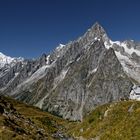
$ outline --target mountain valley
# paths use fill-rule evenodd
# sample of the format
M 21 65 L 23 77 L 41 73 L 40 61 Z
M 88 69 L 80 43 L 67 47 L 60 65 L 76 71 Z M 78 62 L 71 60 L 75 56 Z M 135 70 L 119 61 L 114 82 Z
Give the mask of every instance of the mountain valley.
M 110 140 L 121 139 L 139 139 L 140 135 L 138 131 L 140 130 L 139 120 L 140 102 L 135 100 L 140 100 L 140 43 L 133 40 L 119 41 L 112 41 L 104 29 L 99 23 L 95 23 L 85 34 L 76 40 L 72 41 L 65 45 L 61 44 L 49 54 L 44 53 L 40 57 L 36 59 L 12 58 L 1 53 L 0 54 L 0 93 L 1 97 L 0 107 L 2 111 L 0 131 L 2 139 L 37 139 L 50 139 L 71 140 L 75 139 L 84 140 L 105 140 L 112 139 Z M 7 107 L 4 102 L 7 104 L 11 103 L 12 109 Z M 2 136 L 6 132 L 8 138 Z M 130 128 L 125 132 L 122 131 L 128 127 Z M 26 124 L 30 120 L 31 125 Z M 9 116 L 5 114 L 8 113 L 12 112 Z M 17 123 L 15 118 L 20 119 Z M 20 113 L 24 115 L 16 116 Z M 25 124 L 25 125 L 20 123 L 25 121 Z M 23 132 L 20 132 L 16 129 L 19 129 Z M 132 130 L 135 128 L 136 131 Z

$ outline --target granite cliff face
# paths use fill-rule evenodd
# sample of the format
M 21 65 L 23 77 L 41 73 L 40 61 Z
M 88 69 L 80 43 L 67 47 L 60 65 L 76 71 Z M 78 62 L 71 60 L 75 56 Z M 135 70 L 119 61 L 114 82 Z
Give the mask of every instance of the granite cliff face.
M 62 117 L 66 119 L 75 120 L 82 120 L 85 115 L 93 110 L 97 106 L 110 102 L 117 101 L 124 99 L 128 99 L 133 85 L 132 81 L 139 81 L 134 77 L 129 75 L 131 72 L 126 71 L 127 60 L 126 57 L 130 57 L 130 54 L 126 53 L 124 45 L 120 43 L 111 41 L 108 37 L 104 29 L 97 23 L 96 23 L 81 37 L 76 40 L 65 45 L 60 44 L 52 53 L 48 55 L 44 54 L 39 58 L 35 60 L 27 60 L 21 63 L 18 63 L 13 67 L 5 74 L 8 77 L 5 83 L 3 83 L 5 76 L 0 78 L 1 86 L 1 93 L 6 94 L 14 98 L 32 105 L 37 106 L 45 110 Z M 131 56 L 133 61 L 138 62 L 139 56 L 135 48 L 135 50 Z M 14 76 L 11 76 L 11 73 L 14 73 Z M 134 47 L 131 44 L 130 42 L 130 47 Z M 137 74 L 136 72 L 133 73 Z
M 85 115 L 99 105 L 114 101 L 119 101 L 119 100 L 124 98 L 124 99 L 129 97 L 129 93 L 131 89 L 132 84 L 131 83 L 123 71 L 122 67 L 121 67 L 120 63 L 115 55 L 114 51 L 111 49 L 107 50 L 103 49 L 101 53 L 100 47 L 104 44 L 100 44 L 100 42 L 96 42 L 92 47 L 93 47 L 87 54 L 87 52 L 82 56 L 80 61 L 75 64 L 73 64 L 67 73 L 67 74 L 63 80 L 47 97 L 44 101 L 44 103 L 42 107 L 43 109 L 53 113 L 58 114 L 64 118 L 67 119 L 78 120 L 82 120 L 83 116 Z M 96 63 L 91 64 L 91 59 L 94 60 L 98 55 L 98 59 L 93 62 L 97 61 L 97 65 Z M 90 56 L 92 57 L 87 57 Z

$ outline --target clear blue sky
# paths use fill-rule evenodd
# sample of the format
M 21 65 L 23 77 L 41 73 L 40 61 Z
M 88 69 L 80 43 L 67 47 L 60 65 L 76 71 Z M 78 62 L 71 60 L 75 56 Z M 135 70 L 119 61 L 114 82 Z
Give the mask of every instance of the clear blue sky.
M 75 39 L 80 36 L 93 24 L 97 21 L 104 27 L 110 37 L 114 40 L 122 40 L 129 39 L 140 40 L 140 0 L 0 0 L 0 51 L 8 55 L 13 56 L 21 56 L 27 58 L 38 57 L 43 53 L 47 53 L 54 49 L 59 43 L 64 44 L 71 40 Z

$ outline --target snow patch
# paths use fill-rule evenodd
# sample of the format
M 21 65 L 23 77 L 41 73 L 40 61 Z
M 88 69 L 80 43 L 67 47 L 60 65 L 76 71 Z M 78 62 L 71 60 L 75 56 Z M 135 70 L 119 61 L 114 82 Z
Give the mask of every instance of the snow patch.
M 59 51 L 60 50 L 64 47 L 66 46 L 63 44 L 59 44 L 59 46 L 55 49 Z
M 121 43 L 121 46 L 124 48 L 125 52 L 129 54 L 130 55 L 132 55 L 132 53 L 136 53 L 139 57 L 140 55 L 140 51 L 135 49 L 132 47 L 133 48 L 128 48 L 126 43 L 122 42 L 124 43 Z
M 94 40 L 96 41 L 96 40 L 100 41 L 100 38 L 96 37 L 95 38 Z
M 76 61 L 78 62 L 79 61 L 81 57 L 78 57 Z
M 48 55 L 46 59 L 47 61 L 46 60 L 46 65 L 49 65 L 50 55 Z
M 115 41 L 109 40 L 109 42 L 105 41 L 104 44 L 107 49 L 108 49 L 114 45 L 112 44 L 115 44 L 124 48 L 124 50 L 127 54 L 131 55 L 133 55 L 131 54 L 135 52 L 139 57 L 140 55 L 140 51 L 135 49 L 132 47 L 133 48 L 129 48 L 128 49 L 127 44 L 126 42 Z
M 13 58 L 9 56 L 7 56 L 0 52 L 0 68 L 5 66 L 6 64 L 15 63 L 18 61 L 23 61 L 24 59 L 20 57 L 18 58 Z
M 104 43 L 106 49 L 108 49 L 112 47 L 111 43 L 110 45 L 106 40 Z
M 92 74 L 96 72 L 98 68 L 97 66 L 96 68 L 90 71 L 89 72 L 87 76 L 88 77 Z M 86 86 L 89 87 L 90 87 L 92 83 L 92 81 Z
M 140 72 L 140 65 L 138 64 L 130 58 L 127 56 L 122 55 L 120 52 L 115 51 L 115 53 L 120 62 L 122 66 L 124 71 L 125 71 L 128 76 L 134 79 L 140 83 L 140 76 L 139 78 Z
M 132 88 L 130 95 L 130 99 L 135 100 L 136 100 L 140 101 L 140 86 L 137 86 L 135 84 Z
M 90 71 L 89 70 L 89 75 L 96 72 L 97 70 L 97 66 L 96 68 Z
M 123 55 L 119 52 L 115 51 L 115 53 L 117 57 L 120 61 L 124 61 L 123 60 L 131 63 L 131 61 L 128 57 Z
M 14 58 L 7 56 L 0 52 L 0 61 L 1 65 L 7 64 L 11 63 L 14 59 Z
M 15 77 L 16 76 L 20 73 L 16 72 L 18 73 L 15 73 Z
M 112 45 L 115 44 L 119 46 L 121 46 L 121 42 L 119 41 L 114 41 L 110 40 L 110 42 Z

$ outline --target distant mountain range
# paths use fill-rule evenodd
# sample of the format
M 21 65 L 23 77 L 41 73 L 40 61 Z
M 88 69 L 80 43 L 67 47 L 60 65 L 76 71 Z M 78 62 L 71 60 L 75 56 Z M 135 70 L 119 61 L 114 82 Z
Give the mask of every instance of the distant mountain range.
M 76 121 L 77 120 L 83 120 L 83 117 L 92 111 L 98 106 L 108 103 L 116 101 L 124 100 L 128 100 L 130 97 L 134 99 L 140 99 L 136 94 L 135 91 L 139 92 L 140 76 L 140 44 L 132 40 L 120 41 L 112 41 L 107 35 L 105 31 L 102 26 L 97 23 L 95 23 L 84 35 L 76 40 L 69 43 L 65 45 L 60 44 L 53 52 L 48 55 L 44 53 L 42 56 L 36 59 L 27 60 L 22 58 L 12 58 L 4 55 L 0 52 L 0 93 L 3 95 L 7 95 L 31 105 L 33 105 L 58 116 L 61 116 L 62 118 Z
M 21 57 L 19 58 L 13 58 L 9 56 L 7 56 L 0 52 L 0 68 L 1 68 L 7 65 L 11 65 L 11 67 L 18 62 L 25 60 Z

